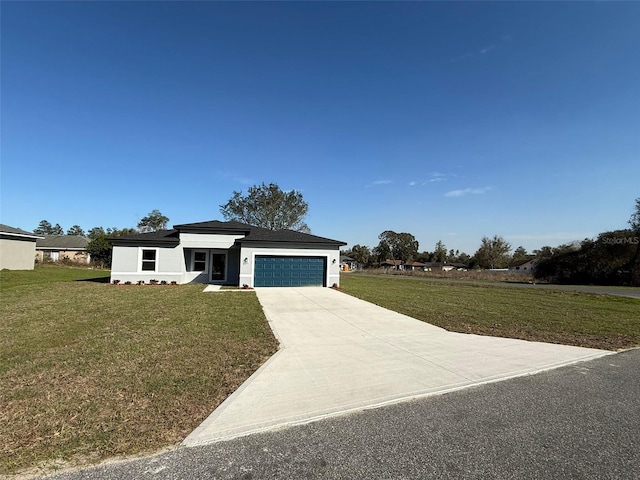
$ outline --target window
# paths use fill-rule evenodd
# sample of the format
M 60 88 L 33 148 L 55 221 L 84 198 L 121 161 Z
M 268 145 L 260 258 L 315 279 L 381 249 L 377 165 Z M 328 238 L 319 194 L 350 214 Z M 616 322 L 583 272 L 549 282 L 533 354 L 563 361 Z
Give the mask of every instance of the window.
M 194 251 L 192 259 L 191 271 L 203 271 L 201 272 L 207 271 L 207 251 Z
M 142 254 L 141 271 L 156 271 L 156 263 L 157 251 L 153 250 L 143 249 Z

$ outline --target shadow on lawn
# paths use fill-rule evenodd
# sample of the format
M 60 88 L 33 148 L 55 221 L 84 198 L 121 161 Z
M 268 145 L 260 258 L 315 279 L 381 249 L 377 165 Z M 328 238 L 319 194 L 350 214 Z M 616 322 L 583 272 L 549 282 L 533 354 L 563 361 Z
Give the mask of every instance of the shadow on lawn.
M 75 281 L 79 282 L 84 282 L 101 283 L 106 284 L 110 283 L 110 276 L 106 276 L 104 277 L 89 278 L 83 279 L 79 279 Z

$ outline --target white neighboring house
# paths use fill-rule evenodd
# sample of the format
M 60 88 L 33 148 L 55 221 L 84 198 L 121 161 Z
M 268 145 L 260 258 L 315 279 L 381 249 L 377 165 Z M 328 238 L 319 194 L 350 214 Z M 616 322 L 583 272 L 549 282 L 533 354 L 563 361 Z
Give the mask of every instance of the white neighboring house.
M 36 247 L 36 241 L 44 237 L 16 228 L 0 224 L 0 270 L 4 269 L 15 270 L 34 270 Z
M 136 283 L 140 281 L 147 283 L 152 280 L 182 283 L 208 283 L 254 287 L 277 286 L 327 286 L 339 285 L 340 269 L 340 247 L 347 243 L 291 230 L 270 230 L 237 222 L 208 221 L 204 222 L 176 225 L 173 229 L 127 236 L 109 238 L 113 245 L 111 281 Z
M 529 259 L 524 259 L 518 262 L 513 263 L 509 266 L 508 270 L 516 273 L 531 274 L 535 271 L 535 267 L 537 263 L 537 258 L 531 258 Z

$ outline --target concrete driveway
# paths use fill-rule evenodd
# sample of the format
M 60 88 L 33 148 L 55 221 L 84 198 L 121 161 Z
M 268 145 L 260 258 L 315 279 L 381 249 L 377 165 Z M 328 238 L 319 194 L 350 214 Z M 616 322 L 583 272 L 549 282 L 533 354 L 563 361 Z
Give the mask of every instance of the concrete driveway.
M 427 395 L 442 393 L 475 385 L 533 373 L 613 353 L 607 351 L 502 338 L 454 333 L 377 306 L 331 289 L 308 287 L 304 288 L 263 288 L 255 290 L 271 327 L 281 343 L 281 349 L 210 415 L 182 444 L 189 446 L 204 444 L 257 432 L 305 422 Z

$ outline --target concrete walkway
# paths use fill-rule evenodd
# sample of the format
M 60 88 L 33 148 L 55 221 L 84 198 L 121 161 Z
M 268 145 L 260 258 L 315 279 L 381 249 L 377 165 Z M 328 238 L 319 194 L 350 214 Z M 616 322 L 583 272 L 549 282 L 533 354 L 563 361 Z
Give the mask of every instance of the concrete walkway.
M 613 352 L 599 350 L 502 338 L 454 333 L 391 311 L 331 289 L 307 287 L 303 288 L 263 288 L 255 290 L 271 326 L 281 343 L 281 349 L 210 415 L 182 444 L 189 446 L 204 444 L 288 425 L 307 422 L 338 414 L 386 404 L 421 396 L 441 393 L 479 384 L 528 374 L 606 355 Z

